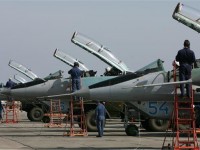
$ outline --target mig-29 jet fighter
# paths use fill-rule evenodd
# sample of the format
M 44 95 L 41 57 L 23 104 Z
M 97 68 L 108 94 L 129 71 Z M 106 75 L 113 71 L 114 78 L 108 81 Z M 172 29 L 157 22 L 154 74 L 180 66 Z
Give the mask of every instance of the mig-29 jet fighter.
M 104 54 L 104 56 L 112 56 L 107 53 L 108 52 L 110 52 L 102 45 L 93 41 L 79 33 L 75 32 L 72 38 L 72 42 L 89 52 L 93 54 L 99 58 L 106 62 L 109 62 L 103 57 L 101 57 L 101 54 Z M 166 110 L 170 110 L 166 112 L 168 113 L 166 114 L 171 114 L 169 113 L 173 110 L 168 108 L 173 108 L 173 103 L 169 102 L 169 103 L 165 101 L 169 101 L 167 100 L 162 102 L 162 100 L 159 101 L 155 100 L 157 101 L 153 101 L 145 102 L 144 101 L 143 106 L 146 106 L 140 108 L 142 112 L 148 116 L 150 116 L 153 118 L 162 118 L 162 113 L 158 114 L 157 115 L 157 110 L 165 108 L 164 105 L 167 105 Z M 170 74 L 170 72 L 165 72 L 163 67 L 162 64 L 161 60 L 159 61 L 160 60 L 157 61 L 152 63 L 150 69 L 149 66 L 145 67 L 135 72 L 137 74 L 141 74 L 139 73 L 146 74 L 147 71 L 154 72 L 161 70 L 164 71 L 164 76 L 162 80 L 162 81 L 167 82 L 171 80 L 172 78 Z M 195 84 L 198 82 L 198 78 L 197 78 L 199 70 L 196 68 L 197 69 L 193 69 L 193 84 Z M 146 124 L 155 124 L 156 119 L 148 119 L 148 121 L 143 122 L 144 126 L 146 126 Z M 124 74 L 127 72 L 131 72 L 130 70 L 126 68 L 123 70 L 120 69 L 123 67 L 119 66 L 118 67 L 114 67 L 121 71 L 122 72 L 119 73 Z M 155 127 L 159 130 L 164 130 L 167 128 L 168 124 L 167 123 L 163 129 L 163 126 L 159 127 L 160 126 Z M 106 93 L 101 93 L 103 97 L 103 99 L 108 98 L 106 99 L 110 99 L 110 97 L 107 97 Z M 156 113 L 151 113 L 149 108 L 146 107 L 148 106 L 152 108 L 150 109 L 156 109 Z M 138 109 L 137 106 L 138 106 L 137 102 L 132 102 L 131 104 L 137 109 Z M 120 64 L 119 61 L 114 61 L 119 63 L 106 63 L 113 66 L 115 66 L 115 64 Z M 123 98 L 117 95 L 118 98 L 122 99 Z M 172 84 L 178 84 L 176 83 L 169 83 Z M 118 80 L 119 78 L 115 79 Z M 113 79 L 109 80 L 110 81 Z M 154 69 L 153 67 L 154 65 Z
M 60 70 L 54 73 L 52 73 L 43 79 L 38 77 L 38 76 L 29 69 L 15 61 L 11 60 L 10 60 L 8 64 L 10 67 L 18 71 L 26 76 L 31 79 L 31 81 L 27 81 L 23 78 L 18 75 L 15 75 L 14 78 L 20 82 L 20 83 L 15 86 L 16 87 L 27 87 L 31 86 L 35 84 L 43 83 L 45 81 L 60 78 L 62 77 L 62 71 Z M 44 112 L 48 111 L 49 109 L 49 105 L 50 105 L 49 101 L 37 101 L 36 99 L 32 98 L 29 97 L 29 98 L 21 98 L 13 96 L 14 99 L 22 102 L 22 110 L 26 111 L 28 119 L 32 121 L 39 121 L 42 119 Z M 6 92 L 4 91 L 10 92 L 8 91 L 12 89 L 3 88 L 0 90 Z M 65 107 L 64 103 L 62 106 L 63 110 Z M 24 91 L 24 95 L 26 95 L 26 91 Z
M 5 88 L 1 89 L 1 93 L 5 93 L 4 94 L 12 97 L 15 99 L 22 101 L 22 106 L 23 110 L 27 111 L 27 116 L 30 120 L 34 121 L 38 121 L 42 119 L 42 117 L 45 121 L 49 120 L 45 117 L 44 119 L 43 114 L 47 112 L 49 107 L 49 101 L 42 100 L 38 101 L 37 97 L 40 97 L 44 95 L 51 95 L 51 93 L 57 94 L 58 93 L 64 94 L 65 93 L 69 93 L 70 91 L 71 82 L 69 78 L 62 78 L 62 76 L 56 76 L 51 74 L 51 75 L 42 79 L 43 78 L 38 78 L 38 76 L 28 69 L 20 64 L 16 62 L 12 61 L 10 61 L 8 65 L 24 74 L 31 79 L 33 79 L 33 81 L 22 84 L 19 84 L 14 87 L 10 89 Z M 96 108 L 96 103 L 87 103 L 88 109 L 87 108 L 88 114 L 87 120 L 88 129 L 91 131 L 97 130 L 95 124 L 90 122 L 94 122 L 95 121 L 91 121 L 91 117 L 93 117 L 93 112 L 89 111 L 92 109 Z M 110 77 L 106 77 L 102 78 L 100 77 L 96 77 L 92 76 L 94 77 L 84 77 L 82 81 L 82 85 L 86 85 L 87 86 L 93 83 L 94 83 L 107 79 L 112 78 Z M 67 100 L 65 99 L 61 99 L 61 104 L 62 110 L 65 114 L 68 110 L 69 106 L 68 102 L 70 101 L 70 96 Z M 83 70 L 87 73 L 86 67 L 84 65 Z M 59 51 L 59 56 L 61 56 L 61 51 Z M 67 61 L 67 59 L 63 60 L 61 61 Z M 57 55 L 56 56 L 58 57 L 58 53 L 56 53 Z M 72 56 L 71 59 L 72 61 Z M 90 74 L 91 76 L 91 71 Z

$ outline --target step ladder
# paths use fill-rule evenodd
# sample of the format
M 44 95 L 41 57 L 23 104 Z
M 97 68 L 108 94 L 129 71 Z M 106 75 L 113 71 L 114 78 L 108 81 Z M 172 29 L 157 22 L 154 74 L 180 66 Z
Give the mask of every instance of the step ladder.
M 19 110 L 18 106 L 17 101 L 11 100 L 13 101 L 7 101 L 5 106 L 4 115 L 4 121 L 2 122 L 9 123 L 18 123 L 18 119 L 19 113 L 18 115 Z
M 50 120 L 48 124 L 45 124 L 45 127 L 62 127 L 63 119 L 63 117 L 67 116 L 64 114 L 62 114 L 61 109 L 60 100 L 50 100 L 50 113 L 43 114 L 45 115 L 43 116 L 48 116 Z
M 175 86 L 174 97 L 174 110 L 172 116 L 172 126 L 174 126 L 173 131 L 172 145 L 171 146 L 168 142 L 168 146 L 165 147 L 164 144 L 166 140 L 166 136 L 163 143 L 163 148 L 167 148 L 170 149 L 171 147 L 172 146 L 174 150 L 198 150 L 200 149 L 198 145 L 195 123 L 195 119 L 194 104 L 194 90 L 192 90 L 192 85 L 190 85 L 191 92 L 191 96 L 187 98 L 180 98 L 177 93 L 177 92 L 179 88 L 178 86 Z M 174 77 L 174 81 L 176 81 L 176 68 L 174 65 L 174 71 L 173 75 Z M 181 124 L 185 126 L 185 128 L 181 128 Z
M 71 136 L 71 137 L 74 136 L 86 136 L 88 135 L 87 131 L 86 120 L 85 116 L 84 109 L 83 99 L 81 97 L 80 99 L 75 101 L 71 95 L 70 105 L 69 118 L 69 128 L 68 133 L 64 133 L 64 135 Z M 79 128 L 75 127 L 75 124 L 78 124 Z
M 184 98 L 186 99 L 181 98 L 181 100 L 176 93 L 175 98 L 175 104 L 174 108 L 175 110 L 174 117 L 174 121 L 176 125 L 177 130 L 176 131 L 176 136 L 173 141 L 173 144 L 174 150 L 187 149 L 199 150 L 199 146 L 198 145 L 196 129 L 195 125 L 195 114 L 193 105 L 194 103 L 194 91 L 192 90 L 190 98 Z M 180 129 L 180 126 L 181 124 L 186 126 L 186 128 L 184 129 Z M 181 135 L 185 136 L 186 137 L 181 137 Z

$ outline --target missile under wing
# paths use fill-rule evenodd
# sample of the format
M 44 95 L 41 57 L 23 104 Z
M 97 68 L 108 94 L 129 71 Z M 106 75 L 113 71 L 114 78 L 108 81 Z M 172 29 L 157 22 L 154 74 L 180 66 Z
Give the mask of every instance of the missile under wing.
M 200 32 L 200 11 L 196 9 L 191 7 L 184 4 L 178 3 L 173 13 L 172 17 L 176 20 L 187 26 L 192 29 L 198 32 L 199 34 Z

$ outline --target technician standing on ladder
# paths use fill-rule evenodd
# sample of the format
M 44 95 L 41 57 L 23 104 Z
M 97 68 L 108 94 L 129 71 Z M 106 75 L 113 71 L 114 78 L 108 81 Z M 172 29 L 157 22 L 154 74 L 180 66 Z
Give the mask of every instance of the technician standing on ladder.
M 79 68 L 79 63 L 78 62 L 74 62 L 74 65 L 72 69 L 67 72 L 71 75 L 72 83 L 72 92 L 75 92 L 76 90 L 80 90 L 81 86 L 81 82 L 80 79 L 82 75 L 82 72 Z
M 189 80 L 191 78 L 192 66 L 195 61 L 195 55 L 193 51 L 191 50 L 190 49 L 190 44 L 189 40 L 185 40 L 184 43 L 184 48 L 178 51 L 177 55 L 176 56 L 175 60 L 179 62 L 180 65 L 179 70 L 179 79 L 180 81 Z M 191 91 L 189 84 L 186 84 L 186 96 L 189 97 L 191 96 L 191 92 L 190 89 Z M 184 93 L 184 84 L 180 84 L 181 95 L 180 96 L 181 98 L 185 96 Z

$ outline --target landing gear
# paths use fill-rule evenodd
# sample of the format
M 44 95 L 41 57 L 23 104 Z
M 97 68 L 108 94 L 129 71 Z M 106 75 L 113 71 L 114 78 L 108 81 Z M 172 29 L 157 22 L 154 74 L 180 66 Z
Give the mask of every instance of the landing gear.
M 95 119 L 95 110 L 91 110 L 93 111 L 89 111 L 86 115 L 86 118 L 87 130 L 91 132 L 93 132 L 97 131 L 97 129 Z
M 44 114 L 43 110 L 39 107 L 33 107 L 28 113 L 27 111 L 27 116 L 30 121 L 41 121 L 44 115 Z
M 44 123 L 50 123 L 50 117 L 48 116 L 43 116 L 42 121 Z
M 126 134 L 129 136 L 137 136 L 139 132 L 139 131 L 137 126 L 133 124 L 129 124 L 129 126 L 128 124 L 125 130 Z
M 166 131 L 169 126 L 170 121 L 169 120 L 155 119 L 147 119 L 143 121 L 141 121 L 142 127 L 148 131 L 159 132 L 161 132 Z
M 169 126 L 170 121 L 169 120 L 155 119 L 149 119 L 148 123 L 150 123 L 148 125 L 150 130 L 155 132 L 159 132 L 166 131 Z

